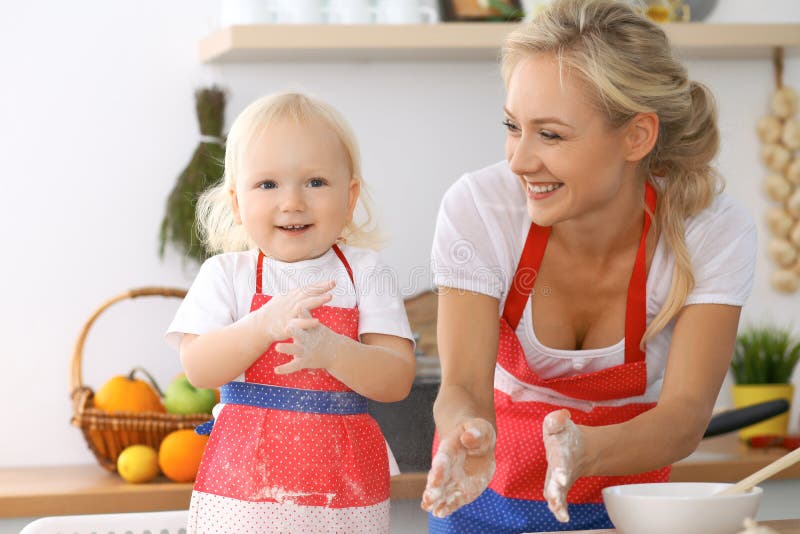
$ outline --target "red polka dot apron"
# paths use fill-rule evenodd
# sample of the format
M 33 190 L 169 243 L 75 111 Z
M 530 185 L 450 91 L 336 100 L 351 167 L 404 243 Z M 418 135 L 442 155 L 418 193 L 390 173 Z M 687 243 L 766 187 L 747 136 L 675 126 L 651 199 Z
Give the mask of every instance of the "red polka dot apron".
M 577 480 L 568 493 L 570 523 L 559 523 L 548 509 L 543 493 L 547 465 L 542 437 L 542 421 L 547 414 L 562 407 L 552 403 L 516 400 L 498 388 L 496 377 L 494 395 L 497 435 L 496 454 L 496 471 L 488 487 L 478 499 L 442 520 L 429 515 L 430 532 L 479 533 L 507 533 L 613 528 L 602 501 L 601 488 L 618 484 L 668 481 L 670 467 L 632 476 L 583 477 Z M 550 228 L 532 224 L 500 320 L 497 373 L 508 373 L 524 387 L 547 388 L 570 398 L 588 401 L 604 401 L 643 396 L 647 386 L 646 355 L 639 345 L 646 328 L 646 254 L 645 239 L 651 223 L 650 215 L 646 212 L 643 230 L 628 290 L 625 327 L 625 363 L 594 372 L 548 379 L 541 378 L 529 365 L 515 332 L 531 293 L 550 233 Z M 589 411 L 570 409 L 572 419 L 577 425 L 598 426 L 624 422 L 652 408 L 655 403 L 632 403 L 619 406 L 595 406 Z M 650 212 L 655 213 L 656 191 L 647 183 L 645 196 Z
M 290 362 L 291 356 L 276 352 L 274 343 L 245 371 L 245 382 L 232 382 L 221 387 L 221 401 L 225 404 L 213 426 L 194 487 L 190 509 L 189 530 L 213 532 L 389 532 L 389 464 L 386 445 L 378 424 L 367 412 L 367 400 L 322 369 L 306 369 L 286 375 L 275 374 L 274 367 Z M 321 306 L 310 313 L 335 332 L 358 340 L 358 308 Z M 271 300 L 261 290 L 264 255 L 259 252 L 256 274 L 256 291 L 251 304 L 252 312 Z M 353 281 L 352 270 L 340 249 L 334 245 L 334 250 Z

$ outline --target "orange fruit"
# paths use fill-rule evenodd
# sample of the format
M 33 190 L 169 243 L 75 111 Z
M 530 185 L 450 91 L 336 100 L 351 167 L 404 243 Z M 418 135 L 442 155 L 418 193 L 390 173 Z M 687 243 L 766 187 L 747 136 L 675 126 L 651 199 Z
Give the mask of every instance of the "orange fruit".
M 193 429 L 175 430 L 166 436 L 159 447 L 158 456 L 158 464 L 163 474 L 168 478 L 176 482 L 190 482 L 194 480 L 197 474 L 204 449 L 208 440 L 208 436 L 197 435 Z
M 137 366 L 127 376 L 122 375 L 116 376 L 107 381 L 97 392 L 94 397 L 94 407 L 109 412 L 123 411 L 130 412 L 155 412 L 164 413 L 165 409 L 161 401 L 157 387 L 134 377 L 137 372 L 143 373 L 150 379 L 151 383 L 156 384 L 148 372 Z

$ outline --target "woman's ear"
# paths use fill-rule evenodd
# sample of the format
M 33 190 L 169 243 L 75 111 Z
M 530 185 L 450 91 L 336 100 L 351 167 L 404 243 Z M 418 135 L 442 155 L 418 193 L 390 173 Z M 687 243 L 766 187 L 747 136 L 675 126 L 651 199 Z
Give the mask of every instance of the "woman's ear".
M 231 205 L 233 216 L 234 222 L 239 225 L 243 224 L 242 223 L 237 195 L 236 194 L 235 189 L 231 188 L 228 192 L 229 192 Z
M 638 113 L 630 120 L 625 128 L 625 139 L 627 147 L 626 161 L 637 162 L 645 158 L 652 150 L 655 145 L 658 138 L 659 128 L 659 119 L 656 113 L 650 112 L 648 113 Z
M 360 180 L 355 176 L 351 178 L 348 190 L 348 221 L 352 221 L 354 213 L 355 208 L 360 194 Z

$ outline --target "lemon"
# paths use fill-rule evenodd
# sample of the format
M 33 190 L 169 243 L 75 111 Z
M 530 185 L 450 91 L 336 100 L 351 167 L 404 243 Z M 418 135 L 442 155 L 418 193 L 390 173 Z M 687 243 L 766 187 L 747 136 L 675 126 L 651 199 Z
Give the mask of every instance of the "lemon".
M 131 445 L 123 450 L 118 457 L 117 462 L 117 471 L 123 479 L 130 483 L 141 483 L 150 481 L 157 476 L 159 471 L 158 462 L 158 454 L 156 450 L 146 445 Z

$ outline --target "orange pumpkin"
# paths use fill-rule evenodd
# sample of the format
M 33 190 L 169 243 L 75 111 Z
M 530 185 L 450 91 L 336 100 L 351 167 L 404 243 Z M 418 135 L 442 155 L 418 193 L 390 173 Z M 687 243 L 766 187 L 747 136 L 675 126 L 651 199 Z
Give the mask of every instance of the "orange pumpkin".
M 103 385 L 94 396 L 94 404 L 96 408 L 109 412 L 121 411 L 126 412 L 154 412 L 165 413 L 165 409 L 161 400 L 161 394 L 152 376 L 140 367 L 136 367 L 126 376 L 119 375 L 112 378 Z M 138 372 L 143 373 L 150 380 L 151 384 L 133 377 Z

